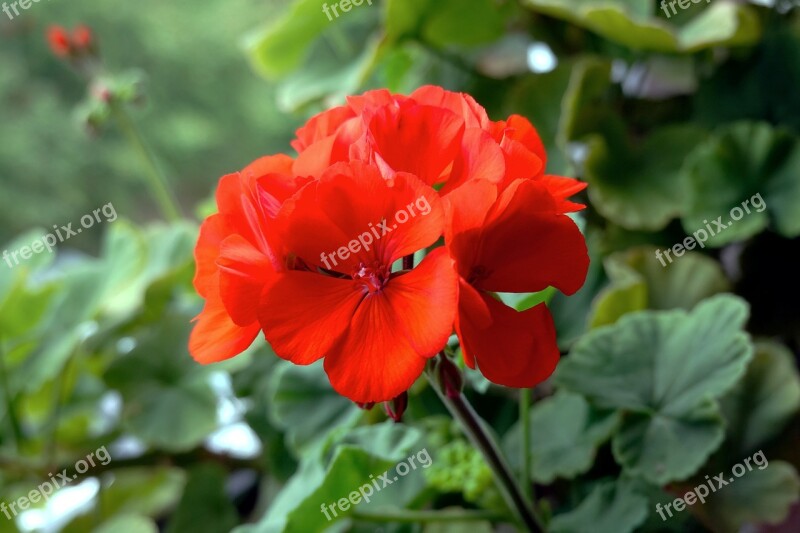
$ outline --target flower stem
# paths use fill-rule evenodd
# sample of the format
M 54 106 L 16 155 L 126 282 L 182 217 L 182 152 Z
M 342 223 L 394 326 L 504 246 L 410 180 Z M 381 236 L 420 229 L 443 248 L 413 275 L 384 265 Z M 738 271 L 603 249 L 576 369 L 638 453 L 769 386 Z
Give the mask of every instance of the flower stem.
M 147 146 L 141 134 L 123 106 L 120 102 L 112 101 L 109 105 L 112 113 L 120 129 L 142 158 L 145 164 L 148 187 L 159 205 L 162 213 L 168 221 L 174 222 L 181 219 L 180 209 L 176 200 L 169 187 L 166 179 L 162 173 L 153 155 Z
M 518 518 L 528 531 L 535 533 L 544 531 L 543 523 L 533 510 L 526 502 L 522 492 L 515 480 L 511 470 L 494 440 L 488 433 L 484 424 L 464 395 L 460 394 L 454 397 L 450 397 L 442 391 L 434 375 L 428 370 L 426 376 L 432 386 L 455 419 L 459 421 L 463 430 L 469 439 L 483 455 L 493 473 L 499 488 L 510 509 L 515 512 Z
M 533 502 L 534 498 L 533 485 L 531 479 L 530 427 L 530 422 L 529 418 L 531 399 L 531 389 L 525 388 L 520 391 L 520 406 L 519 410 L 520 414 L 520 420 L 522 431 L 522 472 L 520 481 L 526 501 L 530 506 Z
M 4 391 L 3 398 L 5 404 L 6 412 L 11 428 L 16 450 L 20 451 L 24 436 L 21 425 L 17 416 L 17 407 L 16 402 L 11 392 L 9 384 L 8 375 L 4 360 L 5 354 L 3 348 L 3 340 L 0 338 L 0 389 Z

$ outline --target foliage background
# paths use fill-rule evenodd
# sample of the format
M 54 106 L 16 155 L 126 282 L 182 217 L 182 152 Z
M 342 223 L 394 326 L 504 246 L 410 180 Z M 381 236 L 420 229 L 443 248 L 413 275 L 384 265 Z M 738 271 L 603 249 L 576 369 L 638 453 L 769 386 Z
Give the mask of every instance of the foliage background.
M 375 0 L 328 22 L 318 0 L 109 1 L 65 0 L 34 4 L 12 21 L 0 15 L 0 236 L 3 250 L 16 250 L 49 229 L 112 201 L 120 218 L 62 244 L 57 255 L 40 255 L 13 270 L 0 266 L 0 501 L 10 502 L 103 445 L 114 459 L 13 522 L 0 517 L 0 532 L 33 531 L 323 531 L 489 531 L 510 527 L 485 466 L 423 382 L 413 388 L 405 425 L 388 424 L 378 408 L 365 413 L 333 394 L 319 367 L 297 368 L 280 363 L 263 343 L 225 365 L 198 367 L 185 352 L 190 320 L 202 305 L 191 289 L 193 240 L 218 177 L 265 153 L 286 152 L 293 131 L 305 118 L 350 94 L 379 86 L 406 93 L 427 82 L 473 94 L 495 120 L 517 112 L 531 118 L 549 147 L 548 171 L 588 180 L 587 211 L 580 216 L 594 261 L 586 287 L 572 298 L 550 293 L 513 300 L 520 310 L 545 297 L 556 318 L 564 359 L 554 379 L 537 389 L 530 419 L 533 480 L 552 532 L 699 531 L 797 531 L 800 526 L 798 495 L 800 379 L 798 373 L 800 284 L 795 263 L 800 242 L 800 10 L 792 0 L 767 6 L 721 0 L 695 4 L 668 19 L 655 2 L 634 0 Z M 48 23 L 92 25 L 110 71 L 144 73 L 147 100 L 132 112 L 178 192 L 187 220 L 165 225 L 142 183 L 142 164 L 111 124 L 88 136 L 75 108 L 87 96 L 84 83 L 48 52 L 42 37 Z M 523 454 L 517 392 L 493 387 L 471 372 L 467 395 L 498 436 L 515 469 Z M 358 485 L 425 447 L 435 462 L 329 525 L 318 506 L 345 496 Z M 664 523 L 653 509 L 762 449 L 770 463 Z M 743 219 L 664 269 L 653 256 L 758 193 L 768 207 Z M 439 509 L 488 511 L 494 519 L 449 523 L 415 521 L 416 512 Z M 547 71 L 543 42 L 557 60 Z

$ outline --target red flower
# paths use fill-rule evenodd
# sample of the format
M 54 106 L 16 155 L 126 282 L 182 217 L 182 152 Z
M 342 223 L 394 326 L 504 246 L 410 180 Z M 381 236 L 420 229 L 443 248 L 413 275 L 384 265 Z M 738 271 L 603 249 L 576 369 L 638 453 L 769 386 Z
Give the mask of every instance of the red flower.
M 376 166 L 384 177 L 390 178 L 397 172 L 412 173 L 430 185 L 444 185 L 440 192 L 446 194 L 464 182 L 478 178 L 494 182 L 501 182 L 505 175 L 505 163 L 500 143 L 491 136 L 497 128 L 489 120 L 485 111 L 468 95 L 445 91 L 439 87 L 425 86 L 408 96 L 394 95 L 384 90 L 371 91 L 359 97 L 349 97 L 347 105 L 324 112 L 314 117 L 296 133 L 298 138 L 292 145 L 300 154 L 293 170 L 299 175 L 317 175 L 333 163 L 351 160 L 360 160 Z
M 47 35 L 48 43 L 52 52 L 57 56 L 62 57 L 69 56 L 72 52 L 72 46 L 69 34 L 62 26 L 51 26 L 48 30 Z
M 472 368 L 477 364 L 481 372 L 492 382 L 513 387 L 531 387 L 544 380 L 553 372 L 559 357 L 554 326 L 546 306 L 541 304 L 523 312 L 518 312 L 494 298 L 490 292 L 534 293 L 552 285 L 568 295 L 577 291 L 585 280 L 589 261 L 584 239 L 574 222 L 563 213 L 578 205 L 563 201 L 558 195 L 584 187 L 574 180 L 553 177 L 547 180 L 517 180 L 501 192 L 491 183 L 475 180 L 454 191 L 447 199 L 446 246 L 454 259 L 459 276 L 459 304 L 455 327 L 460 340 L 465 363 Z
M 196 318 L 196 325 L 190 338 L 190 353 L 201 363 L 217 362 L 238 355 L 251 344 L 260 330 L 257 318 L 258 297 L 264 284 L 279 271 L 285 268 L 283 258 L 278 254 L 282 244 L 268 222 L 274 218 L 283 202 L 307 181 L 292 177 L 290 171 L 293 160 L 287 156 L 273 156 L 259 159 L 238 173 L 225 176 L 220 181 L 216 195 L 219 213 L 208 217 L 201 226 L 195 253 L 197 267 L 194 283 L 196 291 L 207 300 L 203 310 Z
M 191 355 L 204 364 L 240 354 L 262 330 L 277 355 L 296 364 L 307 365 L 321 359 L 334 389 L 361 405 L 401 398 L 422 372 L 427 360 L 443 349 L 455 326 L 468 367 L 477 367 L 491 381 L 508 386 L 530 387 L 550 376 L 559 357 L 553 320 L 544 304 L 520 313 L 496 300 L 494 292 L 534 292 L 553 286 L 570 295 L 582 286 L 589 264 L 584 238 L 567 213 L 585 207 L 567 199 L 586 186 L 576 180 L 544 174 L 547 156 L 539 135 L 527 119 L 517 116 L 495 123 L 471 97 L 427 85 L 406 97 L 380 90 L 349 98 L 346 105 L 318 114 L 296 133 L 297 160 L 284 156 L 267 157 L 221 180 L 216 196 L 220 212 L 203 222 L 196 250 L 196 289 L 207 301 L 190 338 Z M 416 268 L 407 258 L 422 250 L 427 254 Z M 448 374 L 449 394 L 457 394 L 461 384 Z M 431 250 L 444 235 L 444 246 Z
M 450 259 L 443 248 L 432 252 L 411 271 L 392 271 L 392 266 L 397 260 L 433 244 L 442 234 L 444 215 L 440 200 L 435 191 L 410 174 L 398 173 L 393 180 L 385 180 L 376 169 L 359 162 L 333 165 L 319 180 L 308 185 L 284 205 L 278 218 L 287 251 L 305 268 L 279 273 L 262 294 L 259 318 L 267 339 L 278 355 L 297 364 L 308 365 L 324 356 L 324 366 L 333 386 L 340 394 L 360 403 L 390 400 L 406 391 L 421 374 L 427 360 L 443 348 L 452 330 L 456 303 L 456 276 Z M 421 204 L 428 209 L 413 209 Z
M 81 50 L 88 50 L 93 47 L 94 41 L 93 35 L 91 29 L 84 25 L 80 25 L 73 29 L 72 39 L 75 46 Z

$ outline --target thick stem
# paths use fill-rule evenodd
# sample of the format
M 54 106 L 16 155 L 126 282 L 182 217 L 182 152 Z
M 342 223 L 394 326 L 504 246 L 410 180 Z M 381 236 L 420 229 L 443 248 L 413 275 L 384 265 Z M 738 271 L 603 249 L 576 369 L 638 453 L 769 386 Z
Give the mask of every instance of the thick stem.
M 542 522 L 525 500 L 519 486 L 515 480 L 511 470 L 494 440 L 490 437 L 480 418 L 462 393 L 454 397 L 449 397 L 441 390 L 435 376 L 428 370 L 426 376 L 432 386 L 455 419 L 459 421 L 465 433 L 470 440 L 481 452 L 492 471 L 502 494 L 510 508 L 528 531 L 535 533 L 545 531 Z
M 112 114 L 115 118 L 120 129 L 142 158 L 145 164 L 148 187 L 158 203 L 164 216 L 169 221 L 174 222 L 181 219 L 180 209 L 176 200 L 169 187 L 166 179 L 163 175 L 155 159 L 138 130 L 125 109 L 119 102 L 111 101 L 110 106 Z

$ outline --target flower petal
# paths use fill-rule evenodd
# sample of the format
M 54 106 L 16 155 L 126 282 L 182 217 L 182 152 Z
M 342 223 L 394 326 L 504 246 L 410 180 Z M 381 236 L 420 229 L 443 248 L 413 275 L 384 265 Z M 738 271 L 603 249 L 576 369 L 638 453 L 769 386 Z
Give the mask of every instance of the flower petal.
M 239 235 L 231 235 L 222 242 L 217 262 L 219 269 L 220 296 L 229 314 L 234 322 L 242 327 L 257 321 L 259 301 L 263 288 L 275 274 L 270 259 Z
M 446 195 L 469 180 L 480 179 L 496 184 L 502 183 L 505 177 L 506 171 L 504 155 L 502 149 L 487 132 L 479 129 L 467 129 L 463 137 L 461 149 L 453 164 L 452 171 L 447 181 L 440 191 L 440 195 Z
M 409 272 L 390 279 L 384 290 L 389 303 L 397 316 L 402 318 L 401 324 L 402 330 L 418 354 L 428 357 L 437 353 L 443 348 L 452 332 L 458 297 L 458 279 L 451 259 L 444 248 L 440 247 L 433 251 L 415 268 Z
M 474 98 L 465 93 L 458 93 L 445 90 L 439 86 L 427 85 L 416 90 L 408 97 L 421 104 L 444 108 L 449 110 L 462 118 L 465 122 L 466 128 L 477 128 L 486 129 L 491 125 L 487 114 L 484 108 L 474 100 Z
M 570 218 L 557 212 L 555 201 L 543 185 L 531 180 L 521 180 L 503 192 L 487 217 L 473 265 L 482 269 L 485 274 L 480 280 L 473 283 L 476 288 L 496 292 L 536 292 L 553 285 L 567 295 L 575 293 L 584 283 L 588 269 L 589 261 L 585 240 L 577 226 Z
M 363 263 L 390 265 L 396 260 L 434 243 L 442 234 L 444 217 L 441 200 L 436 192 L 415 177 L 407 174 L 398 174 L 393 180 L 385 180 L 374 167 L 356 161 L 334 165 L 316 182 L 311 183 L 285 204 L 279 216 L 282 238 L 287 250 L 301 258 L 308 264 L 350 275 Z
M 233 322 L 220 298 L 216 283 L 212 283 L 206 297 L 205 305 L 202 311 L 194 320 L 196 322 L 189 339 L 189 351 L 193 358 L 200 363 L 207 364 L 222 361 L 238 355 L 249 347 L 258 334 L 260 327 L 257 321 L 245 327 L 240 327 Z
M 439 107 L 420 105 L 410 99 L 393 106 L 387 106 L 376 110 L 369 123 L 364 138 L 351 147 L 351 158 L 374 162 L 378 166 L 390 168 L 393 172 L 407 172 L 415 175 L 430 186 L 443 181 L 446 172 L 459 152 L 465 127 L 463 119 L 450 111 Z
M 354 281 L 331 277 L 309 272 L 290 271 L 277 275 L 274 281 L 266 286 L 261 296 L 259 319 L 267 340 L 278 356 L 299 365 L 310 364 L 329 353 L 349 327 L 354 314 L 366 292 L 361 284 Z
M 197 243 L 195 247 L 194 254 L 196 265 L 196 271 L 193 283 L 196 290 L 204 299 L 210 293 L 212 285 L 217 283 L 216 275 L 218 271 L 217 259 L 221 243 L 225 238 L 233 233 L 234 229 L 228 224 L 225 215 L 215 214 L 210 216 L 201 224 Z
M 556 334 L 551 315 L 545 305 L 541 304 L 520 313 L 484 293 L 474 294 L 462 300 L 459 306 L 459 336 L 465 360 L 468 364 L 476 360 L 478 368 L 485 377 L 494 383 L 510 387 L 530 388 L 547 379 L 555 369 L 560 356 L 556 341 Z M 484 305 L 475 304 L 474 297 L 479 296 Z M 491 319 L 487 325 L 487 309 Z

